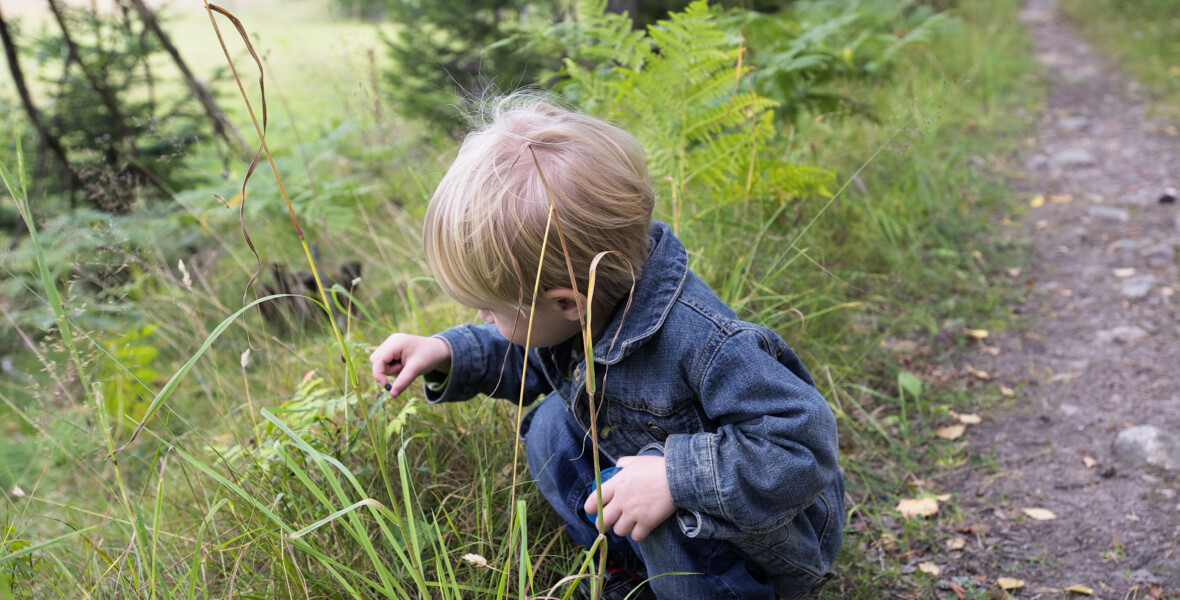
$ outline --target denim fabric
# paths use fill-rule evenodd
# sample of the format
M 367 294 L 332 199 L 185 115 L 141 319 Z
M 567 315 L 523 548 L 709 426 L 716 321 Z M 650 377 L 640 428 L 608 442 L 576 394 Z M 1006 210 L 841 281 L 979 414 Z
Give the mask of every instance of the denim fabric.
M 663 449 L 671 494 L 678 513 L 652 534 L 662 548 L 678 548 L 673 535 L 696 543 L 711 577 L 730 568 L 750 568 L 770 578 L 779 596 L 798 597 L 823 580 L 839 549 L 843 522 L 843 480 L 837 465 L 838 444 L 834 416 L 797 356 L 778 335 L 766 328 L 740 320 L 688 267 L 686 250 L 666 225 L 657 222 L 651 230 L 652 248 L 628 311 L 619 310 L 595 340 L 599 447 L 606 464 L 655 444 Z M 479 393 L 516 400 L 523 384 L 526 403 L 546 394 L 549 398 L 533 413 L 527 439 L 530 465 L 541 489 L 563 517 L 571 497 L 588 492 L 584 468 L 567 462 L 580 455 L 590 419 L 584 362 L 569 372 L 569 346 L 526 350 L 507 341 L 490 325 L 459 325 L 438 334 L 452 349 L 451 371 L 443 390 L 426 390 L 430 402 L 467 399 Z M 593 528 L 576 514 L 566 521 L 575 540 L 584 544 L 593 539 Z M 567 436 L 543 416 L 556 410 L 560 406 L 573 430 Z M 645 550 L 640 544 L 640 555 L 658 563 L 672 551 Z M 728 551 L 744 558 L 740 567 L 718 558 Z M 525 381 L 519 380 L 526 355 L 529 365 Z M 726 597 L 703 592 L 683 598 Z M 649 575 L 666 572 L 649 564 Z M 574 523 L 585 525 L 589 532 L 579 532 Z M 665 577 L 669 582 L 691 578 Z

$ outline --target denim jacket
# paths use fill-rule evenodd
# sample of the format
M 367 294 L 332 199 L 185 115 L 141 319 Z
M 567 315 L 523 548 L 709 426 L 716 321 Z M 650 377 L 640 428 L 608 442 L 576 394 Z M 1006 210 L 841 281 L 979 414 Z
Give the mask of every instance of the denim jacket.
M 687 251 L 666 224 L 656 222 L 651 229 L 651 249 L 628 311 L 618 310 L 594 342 L 599 449 L 610 460 L 635 454 L 651 444 L 662 444 L 671 495 L 680 527 L 687 536 L 741 541 L 791 537 L 787 530 L 803 530 L 815 559 L 806 570 L 823 574 L 839 549 L 844 487 L 837 463 L 838 446 L 835 416 L 797 356 L 779 336 L 765 327 L 742 321 L 688 267 Z M 464 324 L 437 334 L 452 347 L 451 370 L 443 389 L 427 385 L 427 398 L 432 402 L 463 400 L 480 393 L 517 400 L 525 350 L 506 341 L 493 326 Z M 585 385 L 585 362 L 570 370 L 569 349 L 560 347 L 531 349 L 524 387 L 526 404 L 542 395 L 557 394 L 583 427 L 589 429 L 589 403 Z M 801 520 L 795 517 L 813 507 L 823 493 L 822 504 Z

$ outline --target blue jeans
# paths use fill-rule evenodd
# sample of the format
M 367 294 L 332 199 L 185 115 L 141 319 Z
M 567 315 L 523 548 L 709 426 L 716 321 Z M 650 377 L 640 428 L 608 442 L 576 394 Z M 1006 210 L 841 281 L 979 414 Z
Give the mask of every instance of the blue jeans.
M 732 544 L 724 540 L 692 538 L 686 537 L 674 516 L 666 520 L 641 542 L 607 533 L 608 548 L 613 552 L 632 553 L 642 561 L 650 579 L 649 584 L 658 598 L 669 600 L 705 600 L 722 599 L 745 600 L 776 600 L 776 582 L 783 592 L 783 581 L 775 582 Z M 530 471 L 542 493 L 563 520 L 571 537 L 585 547 L 590 547 L 599 534 L 586 518 L 583 507 L 594 481 L 592 449 L 589 437 L 573 418 L 559 397 L 553 396 L 546 399 L 527 416 L 526 453 Z M 816 582 L 806 581 L 801 589 L 806 594 Z M 600 462 L 602 469 L 612 465 L 604 457 Z M 695 574 L 657 576 L 675 572 Z

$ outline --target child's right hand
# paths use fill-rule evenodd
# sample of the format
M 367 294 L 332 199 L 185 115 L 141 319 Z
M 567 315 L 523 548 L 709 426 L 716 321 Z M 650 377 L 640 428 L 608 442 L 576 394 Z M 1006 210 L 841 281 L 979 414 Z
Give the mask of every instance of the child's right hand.
M 439 338 L 426 337 L 399 333 L 394 333 L 373 351 L 370 358 L 374 378 L 388 389 L 391 396 L 396 397 L 418 376 L 433 371 L 449 372 L 451 355 L 450 344 Z M 396 378 L 392 381 L 388 381 L 391 376 Z

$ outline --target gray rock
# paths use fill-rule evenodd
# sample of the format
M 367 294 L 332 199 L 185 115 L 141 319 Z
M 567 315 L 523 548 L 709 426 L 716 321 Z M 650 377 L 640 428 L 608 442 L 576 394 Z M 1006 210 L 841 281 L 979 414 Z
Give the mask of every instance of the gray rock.
M 1175 256 L 1175 250 L 1170 244 L 1160 243 L 1140 250 L 1139 255 L 1147 260 L 1151 266 L 1162 266 L 1174 262 Z
M 1121 295 L 1125 298 L 1130 299 L 1141 299 L 1147 296 L 1158 282 L 1158 278 L 1153 275 L 1137 275 L 1123 280 L 1121 291 Z
M 1086 128 L 1089 124 L 1088 118 L 1081 116 L 1072 116 L 1058 119 L 1057 126 L 1066 131 L 1073 132 Z
M 1145 466 L 1154 466 L 1169 470 L 1180 470 L 1180 439 L 1153 426 L 1142 425 L 1123 430 L 1118 435 L 1114 443 L 1114 454 L 1117 460 L 1133 468 L 1139 468 Z
M 1026 170 L 1031 171 L 1039 170 L 1047 165 L 1048 159 L 1042 154 L 1037 153 L 1030 156 L 1024 160 L 1024 166 Z
M 1071 148 L 1058 152 L 1049 158 L 1049 162 L 1050 166 L 1056 169 L 1070 169 L 1093 166 L 1097 163 L 1096 158 L 1089 151 L 1082 148 Z
M 1125 209 L 1116 207 L 1099 205 L 1086 208 L 1087 215 L 1094 218 L 1102 220 L 1121 222 L 1128 222 L 1130 217 L 1129 212 Z
M 1072 416 L 1077 414 L 1081 410 L 1078 406 L 1071 404 L 1065 403 L 1059 404 L 1059 409 L 1064 415 L 1068 416 Z
M 1138 252 L 1141 257 L 1150 259 L 1160 257 L 1170 259 L 1174 258 L 1175 254 L 1175 249 L 1169 244 L 1161 243 L 1143 248 Z
M 1141 327 L 1135 326 L 1121 326 L 1108 330 L 1101 330 L 1097 332 L 1096 338 L 1099 343 L 1104 343 L 1108 344 L 1112 342 L 1127 343 L 1135 342 L 1149 337 L 1149 333 Z

